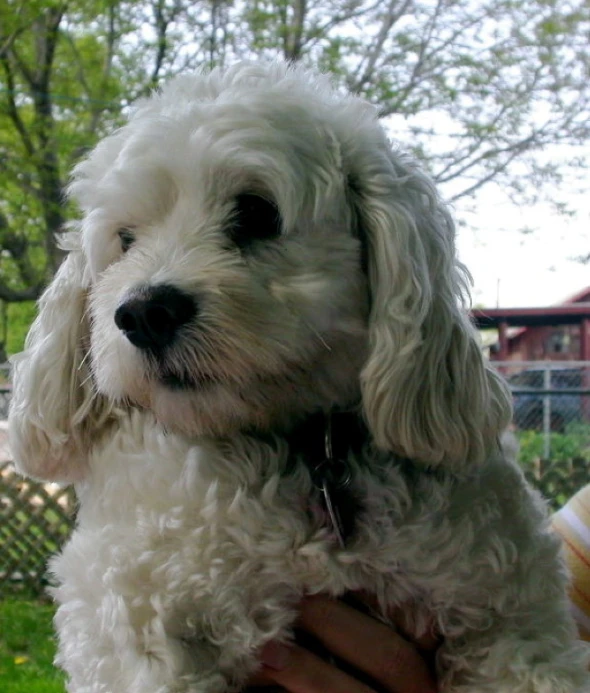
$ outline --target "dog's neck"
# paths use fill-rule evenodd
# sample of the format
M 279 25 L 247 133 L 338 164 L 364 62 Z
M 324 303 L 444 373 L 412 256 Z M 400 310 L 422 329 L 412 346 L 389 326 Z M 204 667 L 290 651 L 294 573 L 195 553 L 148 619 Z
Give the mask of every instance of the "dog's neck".
M 328 458 L 346 460 L 351 452 L 359 454 L 369 438 L 369 434 L 360 414 L 353 410 L 342 411 L 335 410 L 330 412 L 317 412 L 308 416 L 289 431 L 286 437 L 292 452 L 304 458 L 311 469 L 314 464 L 318 464 Z
M 350 464 L 351 457 L 359 456 L 368 439 L 368 432 L 359 413 L 352 411 L 334 411 L 329 413 L 319 412 L 308 417 L 297 425 L 287 436 L 292 460 L 300 464 L 302 460 L 309 470 L 313 482 L 319 494 L 319 506 L 323 514 L 325 523 L 330 525 L 343 549 L 349 536 L 354 532 L 355 518 L 359 510 L 359 502 L 354 493 L 352 471 Z

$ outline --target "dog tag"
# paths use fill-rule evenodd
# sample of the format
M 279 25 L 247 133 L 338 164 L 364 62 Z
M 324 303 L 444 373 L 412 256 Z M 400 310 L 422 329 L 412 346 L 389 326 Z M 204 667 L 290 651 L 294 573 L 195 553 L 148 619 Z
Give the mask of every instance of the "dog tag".
M 321 492 L 324 509 L 327 514 L 331 527 L 341 548 L 345 548 L 346 532 L 341 513 L 341 505 L 345 498 L 346 493 L 351 481 L 351 475 L 345 462 L 328 458 L 315 467 L 313 473 L 314 483 Z
M 328 514 L 332 528 L 341 548 L 345 548 L 345 543 L 342 524 L 338 510 L 338 508 L 333 503 L 329 485 L 326 480 L 324 480 L 321 489 L 326 510 Z

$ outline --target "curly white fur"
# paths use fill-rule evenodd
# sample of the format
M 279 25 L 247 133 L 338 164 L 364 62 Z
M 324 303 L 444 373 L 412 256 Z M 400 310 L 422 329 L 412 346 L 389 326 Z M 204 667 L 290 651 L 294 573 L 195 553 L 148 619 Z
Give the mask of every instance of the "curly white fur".
M 496 443 L 510 416 L 509 396 L 500 379 L 486 365 L 465 309 L 467 274 L 456 258 L 453 224 L 429 179 L 410 158 L 390 145 L 371 106 L 333 89 L 326 78 L 284 65 L 241 64 L 227 71 L 179 78 L 138 106 L 128 124 L 104 140 L 75 170 L 70 192 L 84 213 L 78 229 L 64 237 L 70 253 L 43 298 L 24 353 L 16 359 L 9 437 L 20 470 L 41 478 L 75 482 L 81 504 L 76 532 L 52 567 L 57 579 L 59 662 L 67 671 L 71 693 L 213 693 L 239 688 L 256 666 L 256 652 L 270 638 L 289 639 L 301 594 L 366 589 L 378 595 L 382 608 L 403 602 L 412 608 L 417 633 L 431 616 L 445 641 L 437 656 L 442 688 L 449 693 L 572 693 L 589 689 L 585 654 L 569 617 L 558 542 L 548 530 L 544 506 Z M 354 533 L 344 550 L 309 505 L 314 493 L 306 460 L 293 461 L 286 432 L 312 413 L 359 407 L 371 435 L 363 454 L 349 453 L 355 492 L 361 503 Z M 113 321 L 116 310 L 133 292 L 163 285 L 175 287 L 197 304 L 196 314 L 158 358 L 133 344 Z M 251 193 L 272 201 L 281 216 L 281 235 L 244 250 L 232 243 L 236 198 Z M 120 229 L 135 241 L 122 247 Z

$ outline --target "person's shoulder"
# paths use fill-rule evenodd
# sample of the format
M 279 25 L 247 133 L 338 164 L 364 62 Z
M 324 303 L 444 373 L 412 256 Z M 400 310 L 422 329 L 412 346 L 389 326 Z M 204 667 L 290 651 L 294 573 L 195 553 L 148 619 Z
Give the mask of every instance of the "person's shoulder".
M 552 522 L 553 527 L 563 540 L 564 554 L 570 574 L 570 596 L 572 611 L 582 638 L 590 641 L 590 484 L 587 484 L 573 496 L 569 500 L 562 508 L 553 515 Z

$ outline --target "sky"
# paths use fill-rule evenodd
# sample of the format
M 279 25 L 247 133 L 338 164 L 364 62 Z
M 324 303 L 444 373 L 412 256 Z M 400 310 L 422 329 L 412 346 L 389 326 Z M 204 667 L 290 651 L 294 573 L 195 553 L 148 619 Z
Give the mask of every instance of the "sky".
M 493 181 L 481 187 L 473 198 L 459 198 L 450 209 L 457 225 L 457 248 L 460 260 L 467 266 L 473 278 L 472 305 L 479 307 L 541 307 L 561 303 L 590 285 L 590 262 L 585 265 L 576 258 L 590 254 L 590 186 L 584 177 L 585 169 L 569 168 L 570 160 L 579 160 L 590 165 L 590 144 L 575 146 L 553 145 L 537 153 L 540 163 L 551 162 L 560 167 L 563 180 L 556 190 L 546 188 L 536 191 L 541 199 L 549 197 L 566 206 L 573 214 L 559 214 L 549 202 L 519 206 Z M 431 150 L 446 152 L 453 143 L 448 138 L 457 132 L 457 125 L 443 112 L 437 114 L 436 136 L 429 144 Z M 400 142 L 402 148 L 412 136 L 405 119 L 392 117 L 384 122 L 392 139 Z M 455 197 L 466 183 L 458 179 L 440 187 L 439 191 L 443 200 Z M 431 113 L 417 116 L 412 120 L 427 129 L 431 124 Z
M 579 194 L 569 200 L 569 204 L 577 213 L 571 218 L 557 214 L 547 205 L 539 204 L 534 207 L 519 208 L 503 199 L 491 188 L 481 192 L 475 201 L 469 201 L 470 211 L 456 202 L 454 213 L 459 224 L 457 242 L 459 257 L 473 275 L 472 301 L 474 306 L 490 307 L 539 307 L 559 303 L 590 285 L 590 264 L 585 265 L 575 260 L 576 256 L 590 254 L 590 196 Z M 525 227 L 532 230 L 525 235 L 519 230 Z

